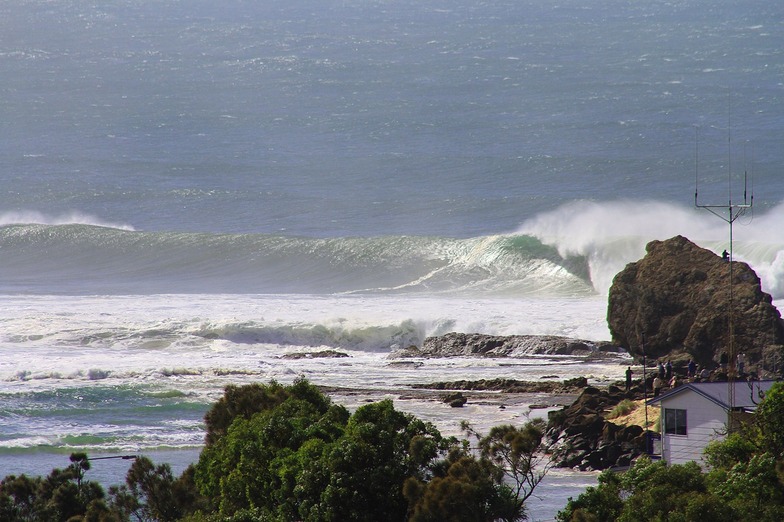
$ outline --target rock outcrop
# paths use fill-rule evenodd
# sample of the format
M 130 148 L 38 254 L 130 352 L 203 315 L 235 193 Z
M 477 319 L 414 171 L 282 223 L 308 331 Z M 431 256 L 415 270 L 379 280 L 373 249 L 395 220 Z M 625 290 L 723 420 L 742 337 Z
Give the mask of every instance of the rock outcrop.
M 718 361 L 722 352 L 730 352 L 730 336 L 729 319 L 731 311 L 733 335 L 732 353 L 746 353 L 746 364 L 759 362 L 766 351 L 779 350 L 784 342 L 784 329 L 779 311 L 773 306 L 771 296 L 761 290 L 760 281 L 755 272 L 745 263 L 735 261 L 731 263 L 710 251 L 696 245 L 684 237 L 678 236 L 664 241 L 652 241 L 646 247 L 647 255 L 639 261 L 628 265 L 614 279 L 609 294 L 607 319 L 613 342 L 625 347 L 635 356 L 641 356 L 640 344 L 644 335 L 644 349 L 649 358 L 668 357 L 692 358 L 699 364 L 712 366 Z M 732 269 L 732 287 L 730 287 L 730 265 Z
M 414 346 L 394 352 L 389 357 L 394 358 L 417 357 L 434 357 L 475 356 L 484 357 L 514 357 L 534 355 L 585 355 L 605 353 L 616 353 L 622 350 L 610 343 L 579 340 L 556 336 L 521 335 L 503 336 L 457 333 L 452 332 L 441 336 L 428 337 L 424 340 L 421 349 Z
M 628 466 L 638 457 L 646 452 L 646 438 L 643 428 L 637 425 L 620 426 L 606 420 L 604 416 L 607 410 L 628 396 L 618 388 L 611 385 L 607 391 L 592 387 L 587 387 L 573 404 L 562 409 L 550 412 L 546 436 L 551 446 L 552 457 L 556 467 L 574 468 L 586 471 Z
M 561 381 L 524 381 L 512 379 L 490 379 L 447 381 L 418 384 L 413 384 L 412 388 L 423 389 L 450 390 L 493 391 L 508 393 L 532 393 L 565 394 L 575 394 L 582 391 L 588 385 L 586 377 L 578 377 Z

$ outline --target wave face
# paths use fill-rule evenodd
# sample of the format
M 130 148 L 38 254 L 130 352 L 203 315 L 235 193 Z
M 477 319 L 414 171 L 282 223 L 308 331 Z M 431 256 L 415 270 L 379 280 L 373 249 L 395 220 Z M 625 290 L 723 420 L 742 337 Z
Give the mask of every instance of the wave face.
M 593 292 L 584 259 L 580 256 L 562 257 L 555 248 L 526 235 L 503 235 L 466 239 L 397 236 L 373 238 L 340 238 L 320 239 L 254 234 L 231 234 L 143 232 L 83 224 L 53 225 L 43 223 L 0 227 L 0 262 L 4 268 L 0 281 L 0 291 L 8 293 L 131 294 L 166 293 L 407 293 L 425 292 L 504 296 L 542 293 L 558 295 L 585 295 Z

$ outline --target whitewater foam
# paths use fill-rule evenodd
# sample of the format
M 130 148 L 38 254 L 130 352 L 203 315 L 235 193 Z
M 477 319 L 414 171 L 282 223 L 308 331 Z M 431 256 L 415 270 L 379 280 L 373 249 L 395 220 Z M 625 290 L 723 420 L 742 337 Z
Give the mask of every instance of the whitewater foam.
M 607 295 L 613 278 L 626 264 L 641 259 L 645 254 L 645 245 L 652 240 L 664 240 L 677 235 L 683 235 L 699 245 L 717 253 L 730 248 L 728 224 L 700 209 L 653 201 L 624 201 L 602 202 L 579 201 L 570 203 L 526 221 L 517 232 L 537 237 L 545 244 L 555 247 L 562 257 L 581 256 L 587 258 L 593 287 L 602 295 Z M 733 252 L 735 260 L 748 262 L 761 278 L 763 289 L 777 299 L 784 298 L 782 259 L 784 255 L 784 203 L 765 213 L 749 214 L 734 224 Z

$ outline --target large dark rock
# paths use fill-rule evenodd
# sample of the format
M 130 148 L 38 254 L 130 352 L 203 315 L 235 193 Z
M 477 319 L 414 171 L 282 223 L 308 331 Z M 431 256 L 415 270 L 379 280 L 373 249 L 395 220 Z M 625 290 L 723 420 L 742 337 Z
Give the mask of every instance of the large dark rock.
M 734 261 L 732 265 L 732 286 L 730 290 L 730 263 L 712 252 L 696 245 L 684 237 L 678 236 L 664 241 L 652 241 L 646 247 L 647 255 L 639 261 L 628 265 L 614 279 L 609 294 L 607 319 L 613 342 L 628 348 L 632 355 L 640 356 L 643 336 L 645 352 L 650 358 L 669 357 L 694 358 L 699 364 L 710 365 L 718 361 L 722 352 L 746 353 L 747 362 L 752 364 L 760 360 L 766 350 L 777 350 L 784 342 L 784 329 L 779 311 L 773 306 L 771 296 L 761 290 L 759 278 L 746 263 Z M 729 317 L 732 309 L 733 345 L 730 351 Z

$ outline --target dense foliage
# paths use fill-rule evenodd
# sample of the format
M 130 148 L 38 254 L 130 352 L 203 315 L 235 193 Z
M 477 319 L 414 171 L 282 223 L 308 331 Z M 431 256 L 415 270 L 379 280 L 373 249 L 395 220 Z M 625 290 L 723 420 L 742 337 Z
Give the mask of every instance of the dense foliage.
M 539 460 L 543 433 L 542 422 L 531 422 L 522 427 L 498 426 L 485 437 L 466 426 L 467 433 L 475 438 L 475 447 L 467 440 L 443 437 L 433 425 L 396 410 L 390 400 L 366 404 L 351 414 L 303 379 L 287 387 L 276 383 L 227 388 L 225 394 L 206 415 L 207 441 L 197 464 L 175 479 L 168 465 L 155 465 L 145 457 L 135 459 L 122 486 L 109 488 L 108 496 L 98 484 L 84 480 L 90 462 L 86 454 L 73 454 L 72 465 L 45 478 L 7 477 L 0 484 L 0 521 L 198 522 L 372 521 L 445 521 L 466 522 L 517 521 L 525 519 L 525 503 L 547 470 Z
M 642 521 L 683 521 L 710 520 L 714 522 L 730 521 L 771 522 L 784 520 L 784 383 L 775 383 L 759 406 L 753 422 L 720 441 L 713 442 L 706 448 L 705 459 L 709 470 L 703 470 L 695 463 L 668 466 L 662 462 L 640 461 L 626 473 L 604 472 L 600 477 L 598 486 L 587 490 L 576 499 L 570 499 L 565 509 L 558 514 L 560 522 L 617 521 L 621 522 Z

